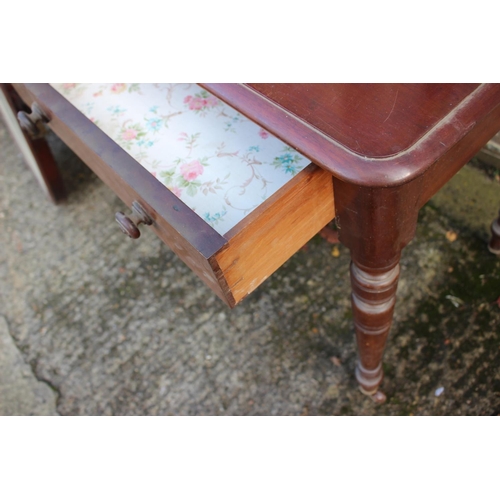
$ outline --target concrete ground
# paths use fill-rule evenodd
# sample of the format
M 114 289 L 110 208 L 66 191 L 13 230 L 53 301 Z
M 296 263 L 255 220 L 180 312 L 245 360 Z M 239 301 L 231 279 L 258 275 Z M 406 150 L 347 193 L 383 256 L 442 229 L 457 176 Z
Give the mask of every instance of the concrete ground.
M 69 201 L 57 207 L 47 201 L 14 145 L 4 124 L 0 120 L 0 415 L 495 415 L 500 413 L 500 260 L 486 251 L 490 224 L 500 207 L 500 183 L 471 165 L 464 168 L 421 212 L 416 239 L 404 250 L 395 320 L 386 351 L 384 389 L 388 397 L 386 405 L 376 406 L 358 391 L 353 375 L 356 356 L 349 297 L 348 251 L 341 246 L 336 254 L 324 239 L 316 237 L 234 310 L 227 309 L 170 250 L 146 229 L 136 242 L 124 237 L 114 221 L 114 213 L 125 208 L 112 192 L 55 137 L 50 140 L 68 187 Z

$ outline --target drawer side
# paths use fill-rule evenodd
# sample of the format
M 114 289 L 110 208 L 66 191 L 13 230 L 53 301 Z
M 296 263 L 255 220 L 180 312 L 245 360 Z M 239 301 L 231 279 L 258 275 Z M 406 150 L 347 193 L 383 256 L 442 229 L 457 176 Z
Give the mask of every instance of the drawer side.
M 254 290 L 277 269 L 335 217 L 332 175 L 314 165 L 310 165 L 260 207 L 224 236 L 229 240 L 229 245 L 216 254 L 214 258 L 217 262 L 224 277 L 233 294 L 235 305 Z

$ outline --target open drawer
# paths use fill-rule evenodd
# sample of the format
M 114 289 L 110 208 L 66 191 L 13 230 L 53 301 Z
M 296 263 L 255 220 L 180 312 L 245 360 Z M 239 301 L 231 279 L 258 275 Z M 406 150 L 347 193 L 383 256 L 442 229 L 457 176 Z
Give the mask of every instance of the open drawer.
M 330 174 L 319 168 L 197 85 L 151 84 L 132 85 L 118 84 L 14 84 L 14 88 L 28 106 L 38 105 L 46 116 L 48 126 L 129 206 L 138 202 L 153 222 L 149 227 L 225 302 L 232 308 L 260 284 L 334 217 L 333 183 Z

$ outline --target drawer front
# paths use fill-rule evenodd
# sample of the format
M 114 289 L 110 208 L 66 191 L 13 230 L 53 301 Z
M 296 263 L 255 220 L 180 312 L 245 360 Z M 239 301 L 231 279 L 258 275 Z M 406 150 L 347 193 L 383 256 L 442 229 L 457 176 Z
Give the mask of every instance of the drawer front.
M 149 227 L 231 308 L 238 303 L 334 217 L 333 184 L 330 175 L 313 165 L 308 166 L 223 236 L 216 231 L 144 168 L 121 147 L 103 132 L 68 101 L 48 84 L 14 84 L 15 89 L 29 107 L 36 102 L 47 115 L 49 127 L 130 207 L 136 200 L 143 206 L 154 223 Z
M 156 179 L 144 169 L 119 146 L 51 87 L 47 84 L 14 84 L 15 89 L 26 103 L 30 106 L 35 102 L 42 108 L 49 119 L 48 125 L 98 176 L 105 183 L 130 207 L 134 201 L 139 201 L 153 221 L 151 228 L 217 295 L 227 302 L 222 289 L 223 279 L 214 273 L 209 261 L 214 254 L 226 245 L 227 241 L 206 224 Z

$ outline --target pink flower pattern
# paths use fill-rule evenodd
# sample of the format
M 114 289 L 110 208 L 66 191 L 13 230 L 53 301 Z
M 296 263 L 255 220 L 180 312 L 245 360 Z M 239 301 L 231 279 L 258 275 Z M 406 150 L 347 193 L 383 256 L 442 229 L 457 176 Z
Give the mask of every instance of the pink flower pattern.
M 115 83 L 111 85 L 110 90 L 112 93 L 117 94 L 118 94 L 125 91 L 127 87 L 127 85 L 123 83 Z
M 189 110 L 200 111 L 206 109 L 214 108 L 220 104 L 220 102 L 215 96 L 209 95 L 206 91 L 202 91 L 201 93 L 195 96 L 189 95 L 184 98 L 184 103 L 188 104 Z
M 137 136 L 137 131 L 131 128 L 127 129 L 122 133 L 122 138 L 123 140 L 128 141 L 134 140 Z
M 203 166 L 197 159 L 188 163 L 183 163 L 180 167 L 181 176 L 182 175 L 186 181 L 192 181 L 202 174 L 204 170 Z
M 133 157 L 159 181 L 222 235 L 230 229 L 310 163 L 273 136 L 203 89 L 195 84 L 65 84 L 50 84 Z

